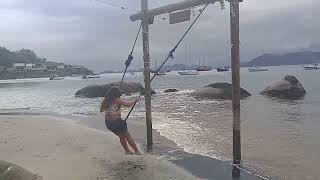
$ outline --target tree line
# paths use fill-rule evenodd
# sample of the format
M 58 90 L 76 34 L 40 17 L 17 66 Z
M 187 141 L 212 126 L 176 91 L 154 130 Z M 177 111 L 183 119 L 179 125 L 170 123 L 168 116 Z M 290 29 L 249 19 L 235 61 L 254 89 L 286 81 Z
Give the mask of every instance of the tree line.
M 4 66 L 9 67 L 14 63 L 31 63 L 35 64 L 42 63 L 46 61 L 46 59 L 37 57 L 37 56 L 32 50 L 26 49 L 22 49 L 18 51 L 11 51 L 7 49 L 4 47 L 0 47 L 0 66 Z

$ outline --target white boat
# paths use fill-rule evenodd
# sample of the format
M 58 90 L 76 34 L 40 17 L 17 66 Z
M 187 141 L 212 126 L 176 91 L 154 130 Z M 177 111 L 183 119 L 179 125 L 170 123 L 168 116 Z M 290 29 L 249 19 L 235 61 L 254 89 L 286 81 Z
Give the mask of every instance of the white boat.
M 313 70 L 320 69 L 319 65 L 317 64 L 312 64 L 308 65 L 305 65 L 304 68 L 306 70 Z
M 259 67 L 252 67 L 248 68 L 249 72 L 255 72 L 268 71 L 268 69 L 267 68 Z
M 197 75 L 200 73 L 198 71 L 194 70 L 185 70 L 181 71 L 178 71 L 178 74 L 181 75 Z M 187 62 L 187 48 L 185 43 L 185 59 Z
M 96 78 L 100 78 L 102 76 L 99 74 L 95 74 L 91 75 L 88 75 L 87 78 L 89 79 Z
M 164 71 L 160 71 L 156 74 L 159 75 L 166 75 L 166 72 Z
M 99 74 L 94 74 L 90 75 L 87 75 L 83 76 L 83 79 L 90 79 L 99 78 L 102 76 Z
M 82 75 L 79 74 L 74 74 L 70 75 L 70 77 L 78 77 Z
M 227 67 L 219 67 L 217 68 L 217 72 L 225 72 L 230 70 L 230 68 L 226 66 Z
M 56 74 L 53 74 L 50 78 L 49 80 L 62 80 L 66 77 L 60 77 Z
M 199 60 L 199 64 L 196 68 L 197 71 L 211 71 L 212 69 L 212 67 L 210 66 L 205 65 L 205 63 L 204 56 L 202 60 L 203 62 L 201 66 L 200 62 Z
M 200 73 L 198 71 L 192 70 L 186 70 L 182 71 L 178 71 L 178 74 L 181 75 L 197 75 Z

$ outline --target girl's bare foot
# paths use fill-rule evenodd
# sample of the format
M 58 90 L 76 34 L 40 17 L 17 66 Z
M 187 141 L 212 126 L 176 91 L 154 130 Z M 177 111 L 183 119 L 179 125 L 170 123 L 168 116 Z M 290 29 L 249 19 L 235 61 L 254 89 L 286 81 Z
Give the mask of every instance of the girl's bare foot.
M 126 155 L 130 155 L 135 154 L 133 152 L 129 151 L 125 152 Z
M 143 155 L 138 151 L 134 153 L 136 154 L 134 155 Z

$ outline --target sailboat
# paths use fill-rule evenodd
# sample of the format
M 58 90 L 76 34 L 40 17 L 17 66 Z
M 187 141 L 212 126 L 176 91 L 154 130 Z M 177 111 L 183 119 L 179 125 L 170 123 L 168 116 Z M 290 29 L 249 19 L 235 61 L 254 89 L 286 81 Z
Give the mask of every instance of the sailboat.
M 203 57 L 203 62 L 201 66 L 200 64 L 200 60 L 199 63 L 198 67 L 196 67 L 196 71 L 211 71 L 212 69 L 212 67 L 203 65 L 206 63 L 204 63 L 204 59 Z
M 157 75 L 166 75 L 166 71 L 162 70 L 159 70 L 159 68 L 157 68 L 157 63 L 156 62 L 158 61 L 155 60 L 155 67 L 151 69 L 150 68 L 150 73 L 157 73 Z
M 154 68 L 150 68 L 150 73 L 156 73 L 157 71 L 157 63 L 155 59 L 155 64 Z
M 178 71 L 178 74 L 181 75 L 198 75 L 199 74 L 198 71 L 194 70 L 186 70 L 188 69 L 182 71 Z M 185 59 L 187 62 L 187 55 L 186 51 L 187 47 L 186 49 L 186 43 L 185 45 Z

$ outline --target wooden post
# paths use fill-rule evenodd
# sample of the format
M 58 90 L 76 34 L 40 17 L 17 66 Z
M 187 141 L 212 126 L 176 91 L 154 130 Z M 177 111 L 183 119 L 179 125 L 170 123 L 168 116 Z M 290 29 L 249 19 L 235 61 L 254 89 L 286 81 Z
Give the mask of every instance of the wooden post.
M 233 115 L 233 160 L 234 164 L 240 164 L 241 162 L 241 138 L 240 131 L 241 127 L 240 122 L 240 51 L 239 28 L 239 0 L 231 0 L 230 3 L 230 21 L 231 27 L 230 25 L 231 31 L 231 55 L 232 77 L 232 86 L 233 88 L 232 93 Z
M 146 117 L 147 137 L 147 151 L 149 152 L 152 148 L 153 143 L 152 134 L 152 126 L 151 105 L 151 95 L 150 74 L 150 64 L 149 43 L 149 33 L 148 26 L 149 24 L 148 19 L 150 19 L 146 16 L 145 15 L 142 19 L 142 29 L 143 49 L 144 69 L 145 92 L 145 97 Z M 148 0 L 141 0 L 141 6 L 142 12 L 146 13 L 148 10 Z

